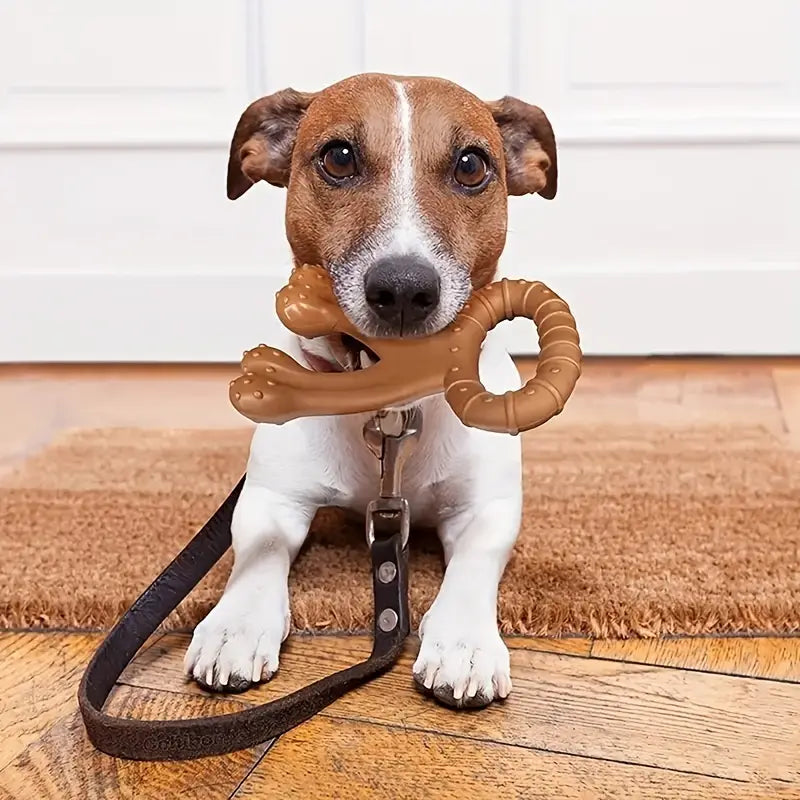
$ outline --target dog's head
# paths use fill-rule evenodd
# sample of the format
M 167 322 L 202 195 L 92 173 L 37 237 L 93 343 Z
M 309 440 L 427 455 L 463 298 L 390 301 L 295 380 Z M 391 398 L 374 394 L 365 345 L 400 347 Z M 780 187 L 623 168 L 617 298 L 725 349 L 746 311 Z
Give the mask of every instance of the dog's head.
M 228 196 L 235 200 L 260 179 L 288 189 L 285 227 L 296 262 L 322 265 L 330 272 L 338 301 L 349 318 L 364 333 L 373 336 L 424 335 L 449 325 L 472 290 L 492 280 L 506 239 L 507 195 L 537 193 L 549 199 L 556 195 L 557 170 L 554 134 L 542 110 L 512 97 L 486 103 L 459 86 L 442 79 L 365 74 L 350 78 L 315 94 L 286 89 L 256 101 L 242 114 L 231 143 L 227 185 Z

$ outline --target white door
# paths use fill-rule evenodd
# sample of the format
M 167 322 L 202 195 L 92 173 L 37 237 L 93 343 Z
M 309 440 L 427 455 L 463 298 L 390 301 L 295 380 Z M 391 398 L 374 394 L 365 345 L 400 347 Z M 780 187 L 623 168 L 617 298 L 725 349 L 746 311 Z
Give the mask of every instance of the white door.
M 513 198 L 504 274 L 545 280 L 573 306 L 587 353 L 800 353 L 800 4 L 793 0 L 761 0 L 757 10 L 745 0 L 404 0 L 403 4 L 362 0 L 286 2 L 282 0 L 140 0 L 130 3 L 5 0 L 0 6 L 0 360 L 236 360 L 243 349 L 275 335 L 270 307 L 289 265 L 283 230 L 283 192 L 263 185 L 232 204 L 223 194 L 228 142 L 238 115 L 251 99 L 287 86 L 314 90 L 347 75 L 367 70 L 448 76 L 487 99 L 513 93 L 546 109 L 559 143 L 560 192 L 552 203 L 537 197 Z M 536 351 L 530 329 L 516 326 L 512 337 L 518 353 Z

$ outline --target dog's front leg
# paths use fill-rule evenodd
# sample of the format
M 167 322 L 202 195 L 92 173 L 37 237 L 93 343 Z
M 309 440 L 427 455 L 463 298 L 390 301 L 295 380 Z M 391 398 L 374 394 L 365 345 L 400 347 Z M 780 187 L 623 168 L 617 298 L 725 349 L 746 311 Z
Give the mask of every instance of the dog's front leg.
M 420 626 L 421 647 L 413 671 L 416 682 L 442 702 L 457 707 L 483 707 L 494 700 L 507 697 L 511 689 L 509 654 L 497 628 L 497 595 L 499 582 L 519 530 L 522 495 L 515 492 L 510 496 L 476 505 L 442 521 L 439 527 L 447 565 L 443 582 L 436 600 L 425 615 Z
M 184 663 L 186 673 L 205 687 L 217 691 L 243 691 L 254 683 L 271 678 L 278 668 L 280 646 L 288 634 L 290 625 L 288 586 L 289 569 L 306 536 L 318 505 L 300 503 L 297 496 L 290 497 L 255 483 L 247 478 L 233 515 L 232 530 L 234 565 L 223 595 L 218 603 L 196 629 Z

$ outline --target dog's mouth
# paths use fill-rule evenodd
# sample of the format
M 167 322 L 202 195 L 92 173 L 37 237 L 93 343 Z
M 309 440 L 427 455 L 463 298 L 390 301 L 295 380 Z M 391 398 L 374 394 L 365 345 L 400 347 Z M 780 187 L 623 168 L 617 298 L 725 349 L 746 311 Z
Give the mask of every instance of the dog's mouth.
M 340 341 L 342 356 L 339 358 L 341 366 L 347 371 L 355 371 L 369 368 L 378 362 L 379 358 L 372 349 L 367 346 L 348 334 L 341 334 Z
M 370 368 L 380 360 L 377 354 L 369 347 L 348 334 L 335 334 L 324 337 L 324 346 L 312 346 L 311 341 L 301 341 L 301 349 L 310 368 L 318 372 L 351 372 Z

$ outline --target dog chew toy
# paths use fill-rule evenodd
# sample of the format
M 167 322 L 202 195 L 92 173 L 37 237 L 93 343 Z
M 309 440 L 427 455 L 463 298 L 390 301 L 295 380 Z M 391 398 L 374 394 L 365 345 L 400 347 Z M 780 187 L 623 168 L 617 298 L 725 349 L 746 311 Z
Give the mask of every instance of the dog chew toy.
M 295 267 L 288 284 L 276 294 L 277 315 L 288 329 L 305 338 L 345 333 L 370 349 L 379 360 L 367 369 L 338 373 L 318 373 L 302 366 L 284 352 L 263 344 L 245 353 L 241 365 L 243 374 L 230 383 L 230 401 L 241 414 L 256 422 L 282 423 L 298 417 L 366 412 L 413 402 L 441 392 L 458 418 L 467 426 L 513 434 L 535 428 L 561 412 L 581 373 L 581 352 L 576 324 L 566 302 L 539 281 L 502 279 L 475 291 L 452 323 L 441 331 L 426 337 L 395 339 L 366 337 L 351 323 L 337 303 L 328 273 L 319 266 Z M 488 332 L 501 321 L 527 317 L 536 323 L 540 349 L 536 373 L 522 388 L 498 396 L 487 391 L 479 378 L 478 365 L 481 346 Z

